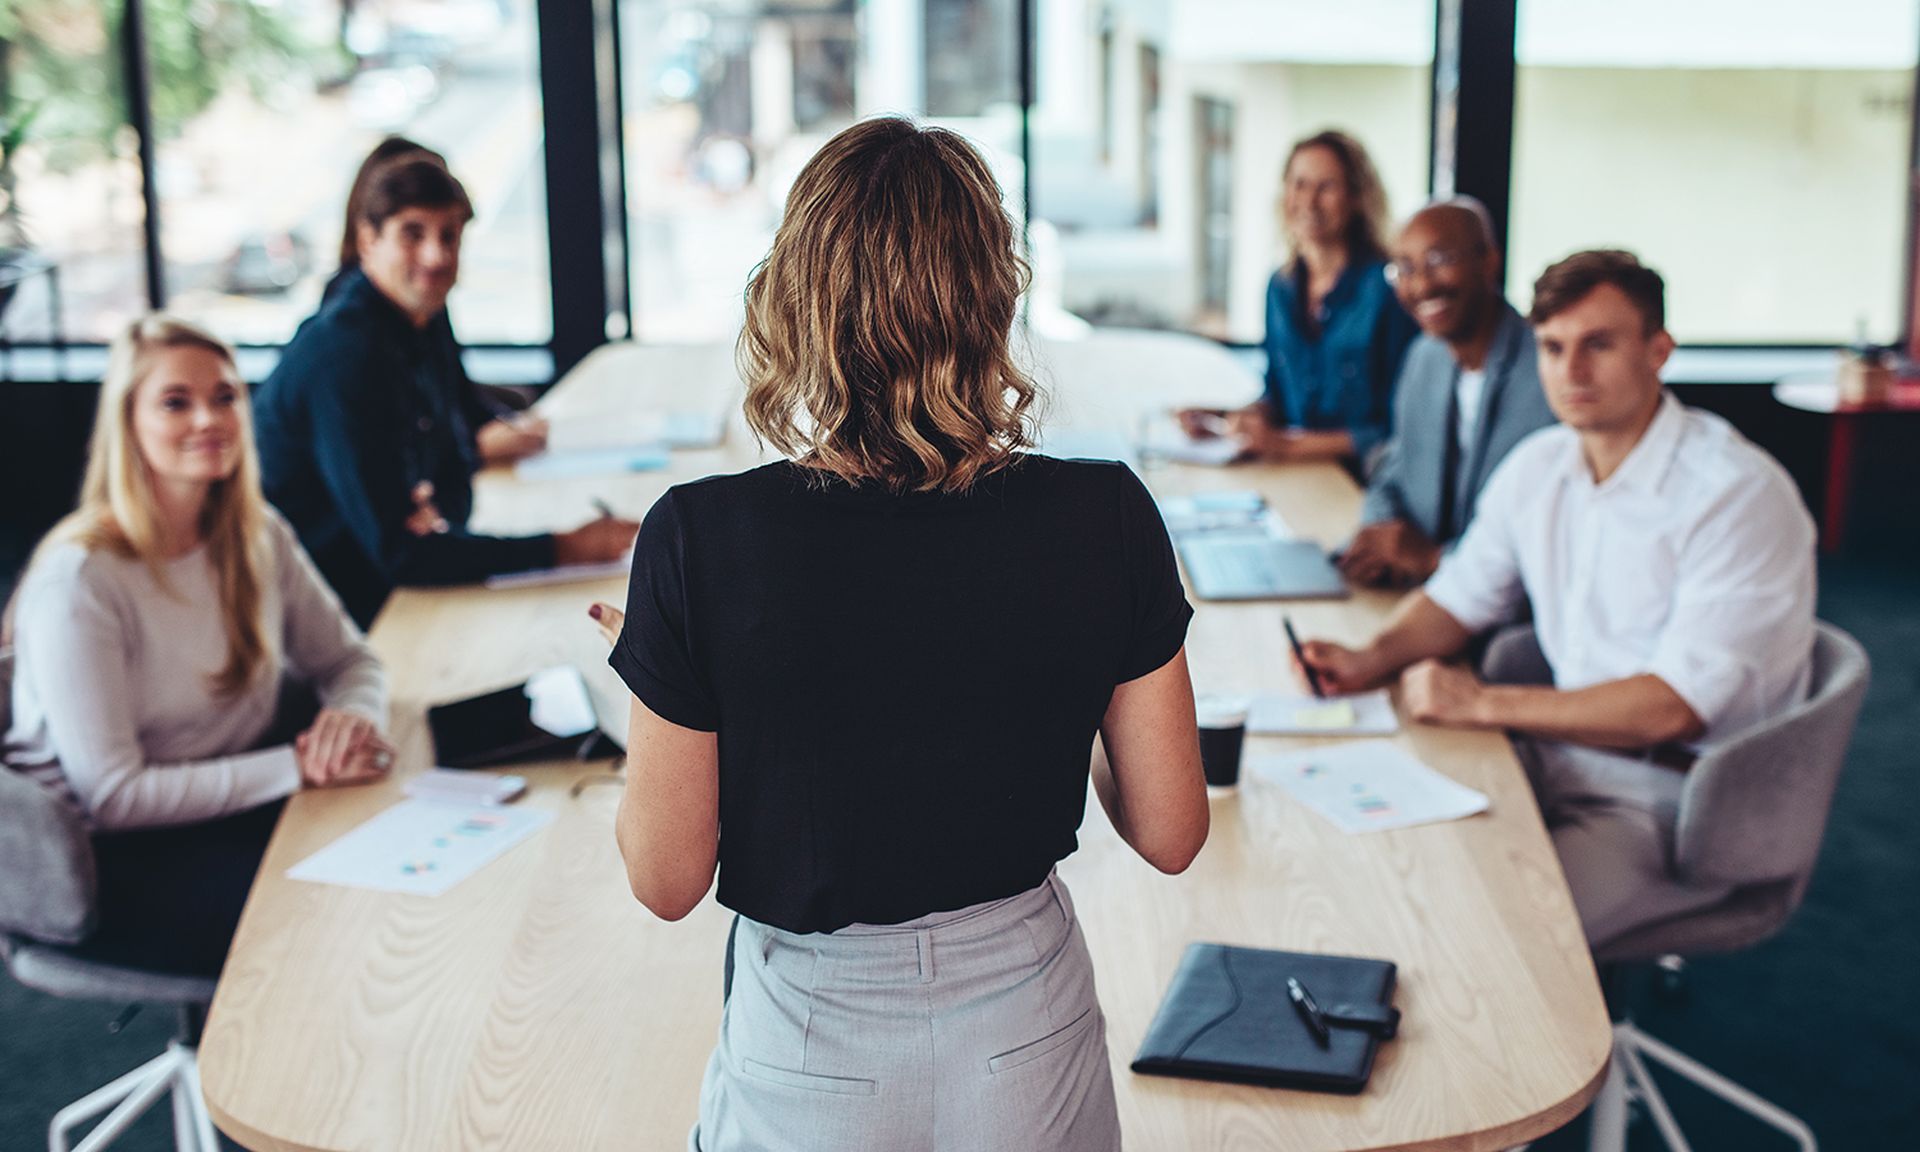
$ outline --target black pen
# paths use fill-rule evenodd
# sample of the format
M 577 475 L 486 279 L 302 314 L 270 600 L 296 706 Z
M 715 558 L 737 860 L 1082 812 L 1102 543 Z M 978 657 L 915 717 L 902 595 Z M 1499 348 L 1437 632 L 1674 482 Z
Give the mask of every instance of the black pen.
M 616 514 L 607 502 L 599 498 L 592 499 L 592 505 L 602 518 L 615 518 Z
M 1286 981 L 1289 997 L 1296 1011 L 1307 1024 L 1318 1045 L 1323 1048 L 1330 1047 L 1330 1029 L 1321 1011 L 1307 990 L 1296 978 L 1289 976 Z
M 1314 697 L 1324 699 L 1325 695 L 1316 670 L 1306 660 L 1302 646 L 1289 618 L 1283 615 L 1283 624 L 1294 655 L 1304 671 Z

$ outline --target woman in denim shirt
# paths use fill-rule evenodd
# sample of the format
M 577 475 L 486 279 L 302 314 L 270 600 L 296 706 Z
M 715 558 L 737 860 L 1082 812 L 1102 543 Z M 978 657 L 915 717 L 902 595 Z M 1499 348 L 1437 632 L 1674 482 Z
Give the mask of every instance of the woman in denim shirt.
M 1378 175 L 1361 144 L 1344 133 L 1329 130 L 1295 143 L 1283 171 L 1281 215 L 1292 258 L 1270 280 L 1266 306 L 1268 367 L 1264 394 L 1250 406 L 1230 412 L 1197 409 L 1181 412 L 1182 423 L 1191 436 L 1231 435 L 1243 441 L 1248 456 L 1290 461 L 1351 460 L 1366 464 L 1389 433 L 1393 388 L 1404 355 L 1417 330 L 1384 279 L 1386 200 Z

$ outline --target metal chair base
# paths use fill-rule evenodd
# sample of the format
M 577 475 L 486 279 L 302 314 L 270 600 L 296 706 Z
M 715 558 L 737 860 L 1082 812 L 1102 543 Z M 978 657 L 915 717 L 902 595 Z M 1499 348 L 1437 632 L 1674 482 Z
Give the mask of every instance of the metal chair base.
M 219 1152 L 218 1140 L 202 1095 L 195 1048 L 175 1039 L 161 1055 L 60 1110 L 49 1125 L 49 1152 L 97 1152 L 114 1142 L 165 1093 L 171 1095 L 177 1152 Z M 106 1116 L 76 1146 L 72 1142 L 73 1131 L 104 1112 Z
M 1670 1152 L 1691 1152 L 1690 1146 L 1648 1071 L 1647 1061 L 1652 1060 L 1795 1141 L 1803 1152 L 1817 1152 L 1817 1141 L 1811 1129 L 1798 1118 L 1644 1032 L 1628 1020 L 1614 1024 L 1613 1057 L 1606 1081 L 1592 1104 L 1589 1152 L 1625 1152 L 1630 1100 L 1643 1106 Z

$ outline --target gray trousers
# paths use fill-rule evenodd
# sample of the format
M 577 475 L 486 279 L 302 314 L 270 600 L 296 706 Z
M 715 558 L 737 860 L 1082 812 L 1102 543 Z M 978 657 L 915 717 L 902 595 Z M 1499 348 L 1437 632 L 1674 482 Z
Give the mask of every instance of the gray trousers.
M 895 925 L 854 925 L 830 934 L 797 935 L 741 918 L 733 944 L 733 975 L 717 1046 L 706 1069 L 691 1152 L 804 1149 L 900 1152 L 998 1152 L 1011 1149 L 1112 1152 L 1121 1142 L 1103 1018 L 1097 1003 L 1089 954 L 1065 886 L 1053 877 L 1019 896 Z
M 1732 887 L 1682 883 L 1673 871 L 1674 833 L 1685 774 L 1634 756 L 1570 743 L 1515 736 L 1514 746 L 1527 772 L 1567 880 L 1589 944 L 1596 950 L 1631 930 L 1718 903 L 1730 893 Z

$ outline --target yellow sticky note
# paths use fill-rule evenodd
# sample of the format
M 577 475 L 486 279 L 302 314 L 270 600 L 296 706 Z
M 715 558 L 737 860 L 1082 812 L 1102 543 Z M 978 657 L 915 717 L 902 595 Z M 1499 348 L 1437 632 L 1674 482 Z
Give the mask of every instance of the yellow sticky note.
M 1357 725 L 1358 720 L 1354 705 L 1349 701 L 1341 700 L 1298 709 L 1293 714 L 1293 726 L 1300 729 L 1323 730 L 1349 729 Z

